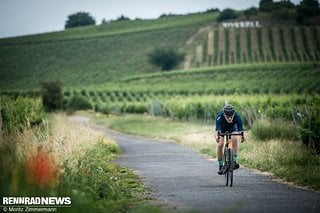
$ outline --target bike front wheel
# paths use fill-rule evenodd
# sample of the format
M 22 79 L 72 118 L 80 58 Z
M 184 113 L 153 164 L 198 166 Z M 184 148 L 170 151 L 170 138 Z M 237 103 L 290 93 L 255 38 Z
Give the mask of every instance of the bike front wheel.
M 233 155 L 233 150 L 228 148 L 226 148 L 224 154 L 224 161 L 225 179 L 225 185 L 228 186 L 232 187 L 233 185 L 233 170 L 234 166 Z
M 229 158 L 230 162 L 230 167 L 228 172 L 229 174 L 230 183 L 230 187 L 234 186 L 233 185 L 233 170 L 234 166 L 233 155 L 233 150 L 229 150 L 230 152 L 230 160 Z
M 230 154 L 230 150 L 226 147 L 225 146 L 224 155 L 224 166 L 223 170 L 224 168 L 225 181 L 225 185 L 227 186 L 229 185 L 229 181 L 230 175 L 229 176 L 230 162 L 229 158 Z

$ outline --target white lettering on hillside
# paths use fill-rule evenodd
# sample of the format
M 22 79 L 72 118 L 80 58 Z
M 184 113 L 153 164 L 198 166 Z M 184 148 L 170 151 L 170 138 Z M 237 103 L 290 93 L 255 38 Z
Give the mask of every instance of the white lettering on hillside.
M 222 25 L 224 28 L 258 28 L 262 26 L 260 24 L 259 21 L 240 21 L 238 22 L 223 22 Z

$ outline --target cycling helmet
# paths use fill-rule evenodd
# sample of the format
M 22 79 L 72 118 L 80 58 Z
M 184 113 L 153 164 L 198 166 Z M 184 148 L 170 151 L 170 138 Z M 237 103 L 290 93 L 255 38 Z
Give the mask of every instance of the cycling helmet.
M 233 116 L 235 112 L 234 107 L 231 105 L 225 105 L 223 109 L 225 115 L 228 116 Z

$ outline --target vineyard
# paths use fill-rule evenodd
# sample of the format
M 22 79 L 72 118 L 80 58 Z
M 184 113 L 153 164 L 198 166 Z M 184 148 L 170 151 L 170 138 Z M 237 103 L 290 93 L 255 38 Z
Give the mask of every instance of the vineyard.
M 279 117 L 292 120 L 292 113 L 319 102 L 320 88 L 319 84 L 320 74 L 320 30 L 319 26 L 301 27 L 279 23 L 275 26 L 261 24 L 248 27 L 221 27 L 227 26 L 217 22 L 217 11 L 179 16 L 170 16 L 153 20 L 118 21 L 98 26 L 81 28 L 31 36 L 4 39 L 0 39 L 0 93 L 15 96 L 23 94 L 30 96 L 40 96 L 40 83 L 44 81 L 59 80 L 63 83 L 64 109 L 77 109 L 79 99 L 82 104 L 81 108 L 86 108 L 105 113 L 147 113 L 182 120 L 194 120 L 212 121 L 225 102 L 233 103 L 246 117 L 246 124 L 252 125 L 252 119 L 265 116 L 272 118 Z M 185 53 L 185 61 L 175 71 L 163 72 L 148 62 L 148 53 L 157 48 L 168 48 Z
M 320 28 L 316 26 L 302 27 L 286 26 L 280 23 L 274 27 L 266 26 L 262 23 L 260 27 L 224 28 L 215 21 L 218 15 L 217 11 L 204 13 L 179 16 L 170 16 L 154 20 L 144 20 L 122 21 L 102 25 L 23 37 L 0 39 L 0 91 L 20 89 L 36 89 L 40 88 L 40 82 L 52 80 L 59 80 L 66 86 L 80 87 L 100 84 L 117 81 L 124 78 L 147 74 L 159 73 L 159 69 L 148 62 L 148 54 L 153 50 L 159 48 L 168 48 L 185 53 L 185 61 L 177 69 L 188 69 L 214 67 L 224 65 L 242 64 L 320 61 Z
M 175 119 L 186 120 L 194 119 L 212 122 L 216 114 L 226 102 L 233 103 L 242 113 L 247 115 L 246 123 L 250 124 L 252 118 L 248 115 L 253 113 L 255 117 L 263 115 L 270 117 L 280 117 L 291 120 L 292 118 L 291 112 L 304 105 L 309 105 L 320 101 L 320 85 L 313 79 L 319 79 L 320 75 L 318 64 L 308 63 L 287 63 L 285 64 L 271 64 L 267 65 L 263 64 L 221 67 L 172 72 L 159 74 L 145 75 L 130 78 L 126 78 L 116 84 L 108 84 L 104 86 L 95 86 L 84 88 L 68 88 L 64 92 L 66 102 L 70 101 L 74 97 L 82 97 L 89 101 L 94 110 L 105 113 L 148 113 L 154 115 L 159 115 Z
M 155 20 L 147 20 L 121 21 L 93 27 L 86 27 L 58 32 L 13 38 L 0 39 L 0 90 L 25 89 L 33 89 L 41 87 L 39 82 L 53 79 L 62 81 L 64 85 L 71 86 L 78 86 L 98 84 L 116 80 L 123 77 L 146 73 L 153 73 L 159 71 L 148 62 L 147 56 L 154 48 L 169 48 L 177 50 L 183 48 L 186 40 L 197 32 L 198 28 L 215 19 L 218 13 L 206 13 L 195 15 L 168 17 Z
M 204 35 L 199 35 L 199 40 L 196 46 L 190 47 L 190 57 L 189 55 L 186 68 L 195 67 L 200 67 L 235 64 L 252 63 L 269 63 L 278 62 L 301 61 L 320 61 L 320 28 L 316 27 L 283 27 L 271 28 L 267 27 L 245 28 L 234 28 L 212 27 L 205 30 Z

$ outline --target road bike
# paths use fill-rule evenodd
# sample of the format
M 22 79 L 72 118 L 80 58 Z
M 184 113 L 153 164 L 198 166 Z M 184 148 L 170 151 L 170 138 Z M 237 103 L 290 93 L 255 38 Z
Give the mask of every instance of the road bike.
M 234 154 L 232 144 L 232 136 L 244 136 L 244 134 L 243 132 L 239 133 L 228 133 L 230 132 L 220 133 L 219 131 L 218 136 L 224 137 L 224 144 L 225 142 L 224 150 L 223 165 L 223 169 L 225 177 L 225 185 L 228 186 L 228 184 L 231 188 L 233 185 L 233 177 L 234 163 L 233 156 Z

